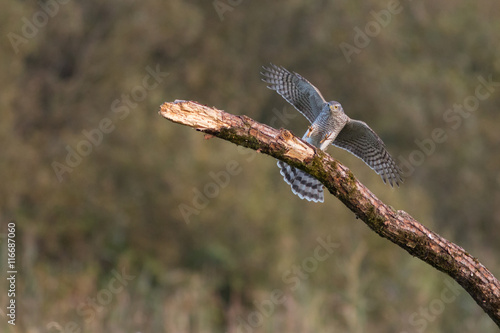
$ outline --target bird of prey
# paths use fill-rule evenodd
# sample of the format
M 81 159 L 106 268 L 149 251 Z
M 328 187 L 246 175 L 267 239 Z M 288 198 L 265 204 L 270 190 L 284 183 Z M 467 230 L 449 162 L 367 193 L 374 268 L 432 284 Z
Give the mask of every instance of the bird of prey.
M 377 134 L 364 122 L 351 119 L 345 114 L 341 104 L 335 101 L 326 102 L 319 90 L 307 80 L 297 73 L 288 71 L 284 68 L 272 64 L 268 67 L 263 66 L 263 81 L 268 84 L 268 88 L 274 90 L 306 117 L 311 124 L 302 139 L 318 148 L 325 150 L 331 144 L 348 151 L 364 161 L 372 169 L 381 176 L 384 183 L 389 182 L 391 186 L 396 185 L 403 181 L 400 169 L 387 151 L 383 142 Z M 303 171 L 293 167 L 281 161 L 277 162 L 285 181 L 291 186 L 293 193 L 306 200 L 317 202 L 324 202 L 323 186 L 317 179 Z

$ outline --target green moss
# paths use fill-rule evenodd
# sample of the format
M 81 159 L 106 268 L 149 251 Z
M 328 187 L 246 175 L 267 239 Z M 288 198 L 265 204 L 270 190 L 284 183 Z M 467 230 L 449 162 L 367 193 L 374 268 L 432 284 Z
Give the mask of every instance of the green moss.
M 311 174 L 316 177 L 319 178 L 319 177 L 323 178 L 325 175 L 325 173 L 322 162 L 322 155 L 321 158 L 319 154 L 315 154 L 312 160 L 308 163 L 311 169 Z
M 379 234 L 382 234 L 385 224 L 384 226 L 385 220 L 380 215 L 376 213 L 376 210 L 374 206 L 371 206 L 368 210 L 366 214 L 366 218 L 367 218 L 366 222 L 370 227 L 371 228 Z
M 356 183 L 357 181 L 353 173 L 349 170 L 348 173 L 348 183 L 349 181 L 348 188 L 348 193 L 350 197 L 352 197 L 356 195 L 357 191 Z

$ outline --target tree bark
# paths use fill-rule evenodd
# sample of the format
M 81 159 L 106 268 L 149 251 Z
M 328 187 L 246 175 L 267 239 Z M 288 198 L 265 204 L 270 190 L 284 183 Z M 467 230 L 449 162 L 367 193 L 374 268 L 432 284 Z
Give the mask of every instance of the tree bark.
M 485 266 L 459 246 L 449 241 L 422 225 L 407 213 L 401 210 L 397 211 L 385 204 L 355 178 L 351 171 L 326 153 L 306 143 L 285 129 L 278 130 L 257 122 L 246 116 L 236 116 L 214 108 L 190 101 L 176 101 L 172 103 L 164 103 L 161 107 L 159 114 L 173 122 L 192 127 L 199 131 L 269 155 L 307 172 L 316 177 L 329 191 L 346 205 L 361 220 L 379 235 L 398 245 L 409 253 L 450 276 L 465 289 L 500 328 L 500 283 Z

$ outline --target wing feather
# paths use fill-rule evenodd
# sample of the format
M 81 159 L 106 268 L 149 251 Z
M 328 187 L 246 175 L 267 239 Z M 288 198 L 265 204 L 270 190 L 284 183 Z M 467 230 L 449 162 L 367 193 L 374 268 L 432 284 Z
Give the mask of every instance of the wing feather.
M 386 149 L 384 143 L 376 133 L 364 122 L 355 120 L 350 120 L 344 127 L 333 142 L 332 144 L 340 148 L 345 149 L 364 161 L 372 169 L 381 176 L 384 182 L 389 181 L 391 186 L 398 185 L 403 182 L 400 169 Z
M 308 119 L 310 123 L 313 123 L 321 111 L 326 102 L 319 90 L 315 87 L 307 80 L 297 73 L 291 72 L 282 67 L 271 64 L 270 67 L 263 66 L 264 71 L 260 73 L 264 76 L 262 80 L 268 84 L 268 88 L 274 90 L 293 106 Z

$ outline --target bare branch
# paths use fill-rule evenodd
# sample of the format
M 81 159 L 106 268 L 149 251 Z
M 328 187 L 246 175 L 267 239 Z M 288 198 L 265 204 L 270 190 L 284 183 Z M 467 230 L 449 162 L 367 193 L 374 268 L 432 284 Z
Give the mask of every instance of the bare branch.
M 237 116 L 190 101 L 177 101 L 173 103 L 164 103 L 161 107 L 160 114 L 173 122 L 189 126 L 203 132 L 269 155 L 307 172 L 314 176 L 334 195 L 340 200 L 376 233 L 401 247 L 409 253 L 450 276 L 462 286 L 500 328 L 500 283 L 486 267 L 460 247 L 428 229 L 402 210 L 397 211 L 382 202 L 353 176 L 350 170 L 324 152 L 304 142 L 287 130 L 278 130 L 257 122 L 246 116 Z

